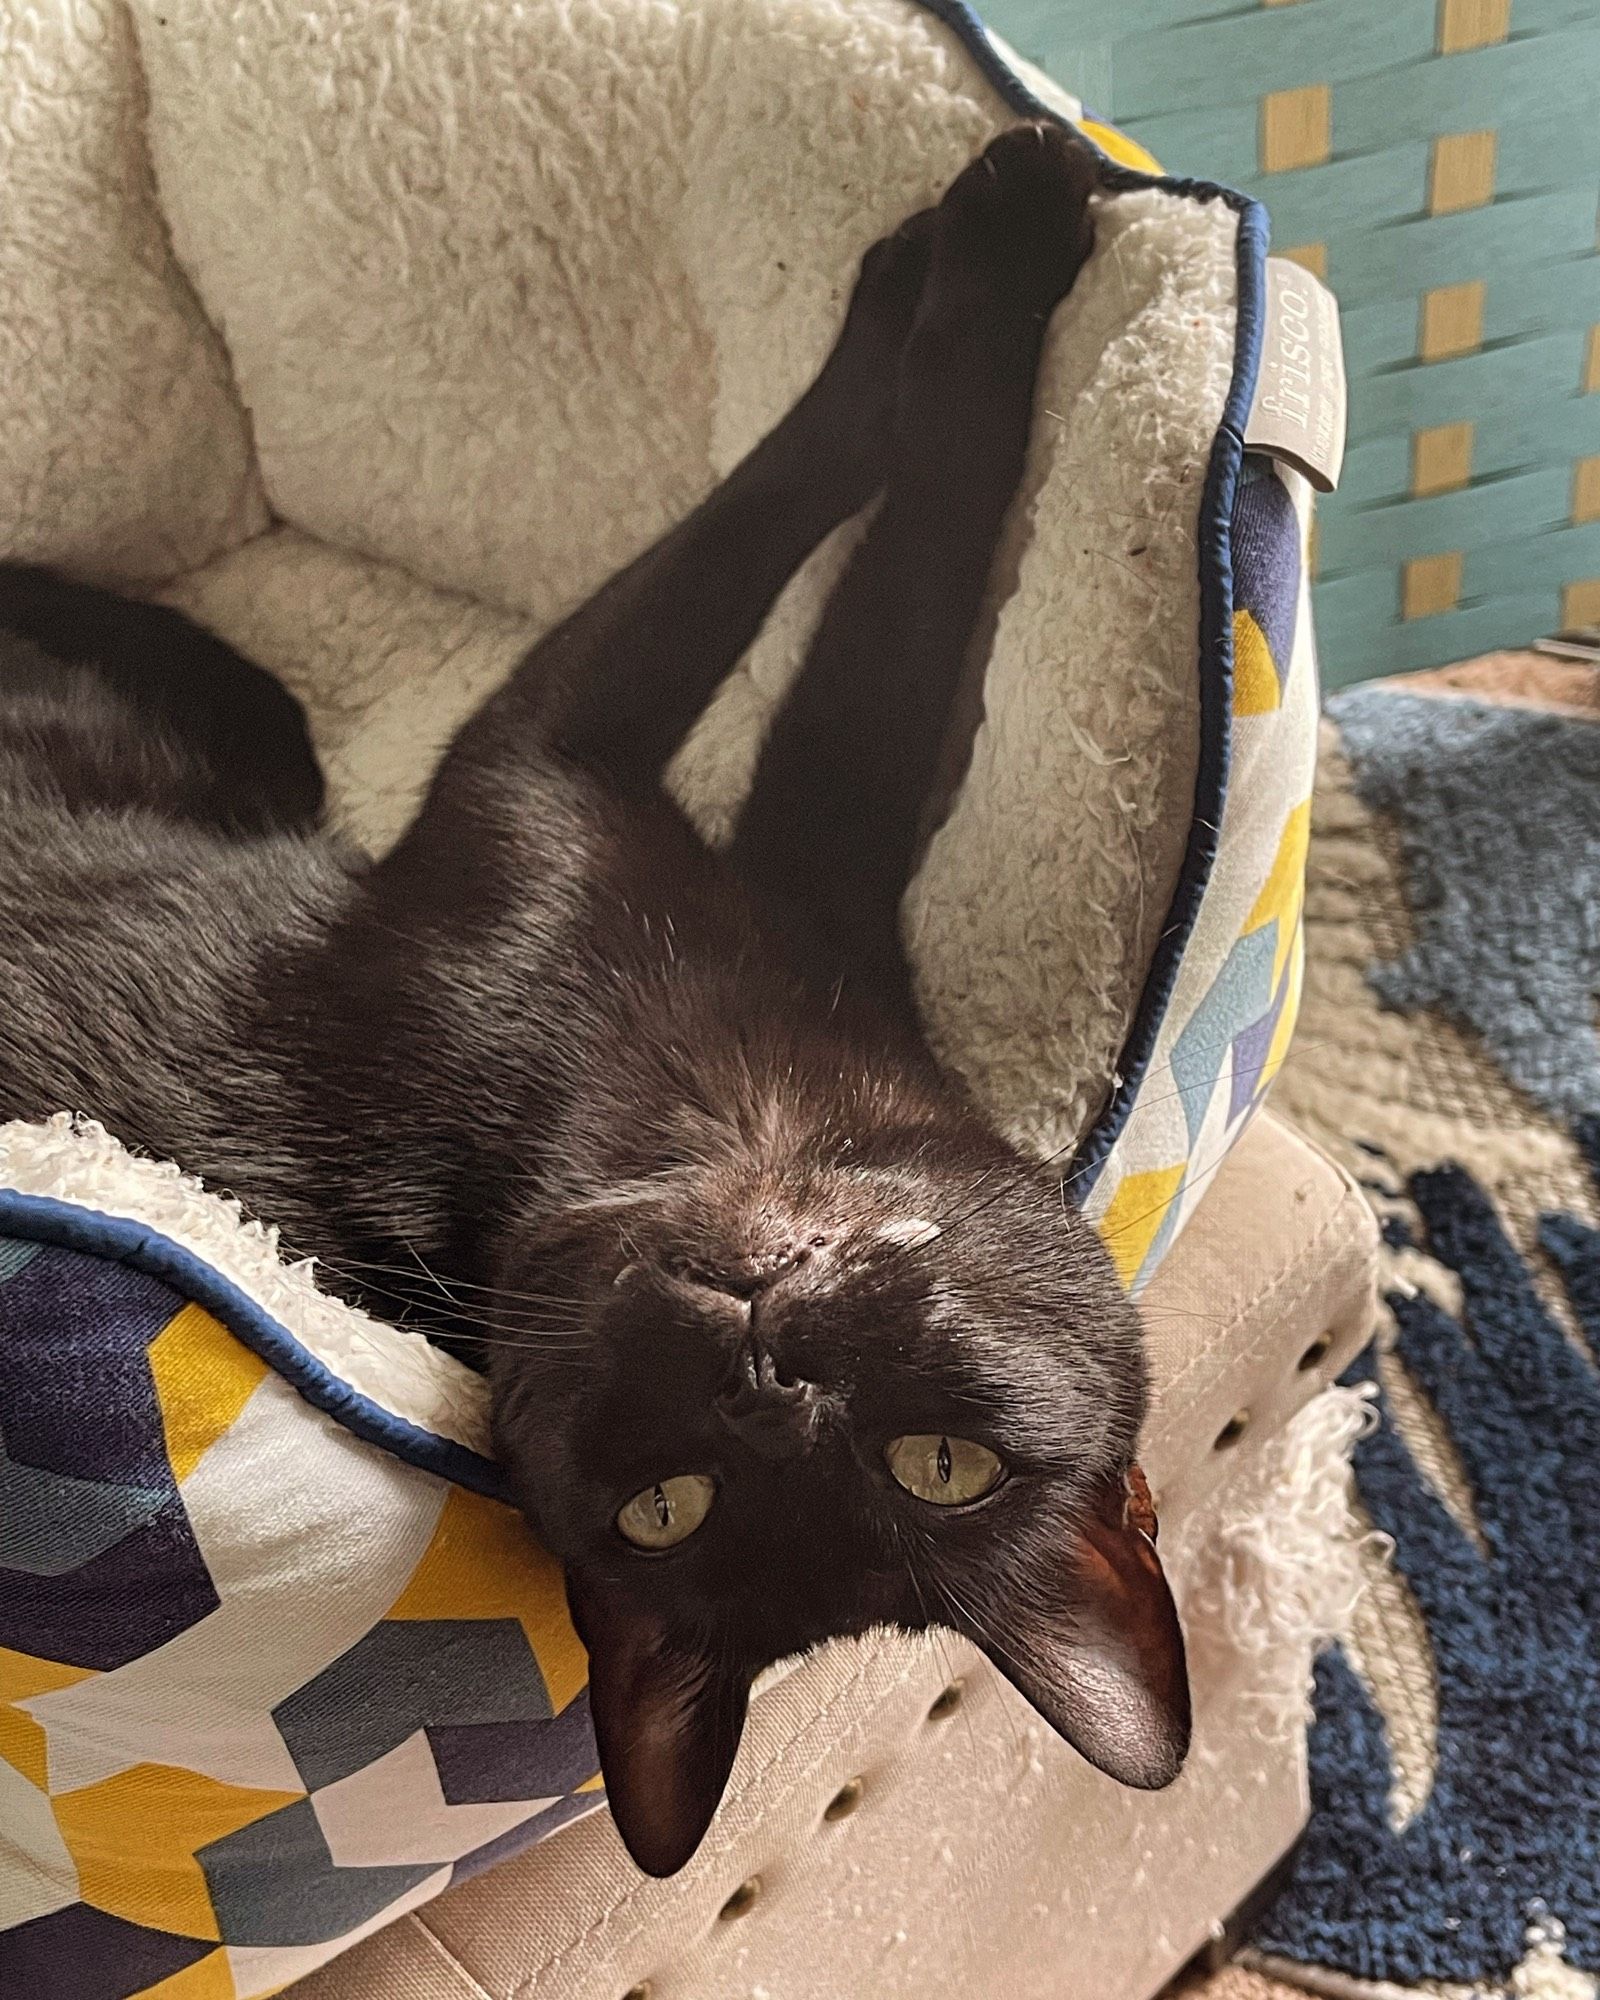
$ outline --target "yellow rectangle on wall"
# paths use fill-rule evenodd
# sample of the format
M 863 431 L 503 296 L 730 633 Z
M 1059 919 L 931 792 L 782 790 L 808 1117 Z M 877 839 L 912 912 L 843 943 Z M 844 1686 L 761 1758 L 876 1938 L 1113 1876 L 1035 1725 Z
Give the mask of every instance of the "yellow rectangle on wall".
M 1439 54 L 1453 54 L 1505 42 L 1509 34 L 1511 0 L 1440 0 L 1438 12 L 1437 45 Z
M 1572 582 L 1564 588 L 1562 602 L 1562 625 L 1564 629 L 1587 626 L 1600 626 L 1600 577 Z
M 1469 484 L 1475 427 L 1470 421 L 1428 428 L 1415 432 L 1412 439 L 1412 494 L 1420 497 L 1456 490 Z
M 1324 163 L 1331 154 L 1331 92 L 1328 86 L 1319 84 L 1270 93 L 1261 100 L 1259 145 L 1261 169 L 1264 173 L 1288 171 Z
M 1423 295 L 1420 318 L 1419 351 L 1424 360 L 1433 361 L 1476 351 L 1481 346 L 1486 287 L 1483 280 L 1436 288 Z
M 1434 215 L 1453 213 L 1487 205 L 1493 200 L 1496 174 L 1497 134 L 1492 130 L 1444 135 L 1433 140 L 1429 181 L 1429 210 Z
M 1279 251 L 1275 249 L 1273 254 L 1295 264 L 1308 271 L 1325 284 L 1328 280 L 1328 255 L 1325 243 L 1317 242 L 1299 245 Z
M 1460 551 L 1414 559 L 1404 565 L 1402 577 L 1402 616 L 1408 620 L 1436 615 L 1452 609 L 1459 603 L 1463 559 Z

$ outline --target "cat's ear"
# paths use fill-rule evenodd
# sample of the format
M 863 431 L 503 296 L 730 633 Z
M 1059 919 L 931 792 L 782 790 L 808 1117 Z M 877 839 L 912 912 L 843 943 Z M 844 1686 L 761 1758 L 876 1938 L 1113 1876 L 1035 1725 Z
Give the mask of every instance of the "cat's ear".
M 1108 1481 L 1048 1579 L 1037 1578 L 1024 1603 L 1011 1605 L 1009 1630 L 973 1635 L 995 1664 L 1049 1724 L 1091 1763 L 1126 1786 L 1156 1790 L 1175 1780 L 1188 1753 L 1191 1707 L 1182 1631 L 1155 1545 L 1155 1515 L 1142 1474 L 1134 1467 L 1127 1478 Z
M 636 1606 L 612 1586 L 568 1573 L 567 1595 L 574 1622 L 589 1654 L 591 1709 L 609 1807 L 630 1856 L 645 1873 L 662 1878 L 674 1874 L 693 1857 L 722 1797 L 742 1733 L 752 1676 L 727 1661 L 723 1653 L 674 1628 L 659 1615 Z

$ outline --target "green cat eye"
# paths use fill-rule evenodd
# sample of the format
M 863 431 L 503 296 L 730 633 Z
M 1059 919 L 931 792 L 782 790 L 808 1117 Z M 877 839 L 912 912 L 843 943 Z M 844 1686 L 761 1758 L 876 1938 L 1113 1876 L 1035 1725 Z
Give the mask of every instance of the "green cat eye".
M 648 1550 L 668 1549 L 684 1541 L 704 1523 L 715 1498 L 715 1483 L 708 1475 L 689 1474 L 661 1481 L 635 1495 L 617 1514 L 618 1531 L 634 1546 Z
M 999 1484 L 1005 1470 L 999 1457 L 987 1447 L 968 1440 L 936 1434 L 912 1434 L 895 1439 L 886 1447 L 885 1456 L 890 1472 L 898 1484 L 915 1497 L 931 1504 L 951 1506 L 972 1502 L 987 1495 Z

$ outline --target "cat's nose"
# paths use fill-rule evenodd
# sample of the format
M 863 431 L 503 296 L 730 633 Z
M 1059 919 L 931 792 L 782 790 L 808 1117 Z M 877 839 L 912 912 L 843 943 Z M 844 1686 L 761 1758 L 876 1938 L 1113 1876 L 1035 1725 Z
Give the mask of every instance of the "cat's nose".
M 742 1346 L 716 1403 L 718 1413 L 731 1430 L 763 1458 L 778 1459 L 804 1454 L 815 1444 L 833 1401 L 817 1384 L 790 1376 L 757 1336 L 750 1338 Z
M 721 1252 L 713 1256 L 682 1256 L 672 1259 L 669 1268 L 673 1276 L 749 1303 L 826 1250 L 830 1239 L 821 1232 L 797 1237 L 774 1247 L 755 1250 Z

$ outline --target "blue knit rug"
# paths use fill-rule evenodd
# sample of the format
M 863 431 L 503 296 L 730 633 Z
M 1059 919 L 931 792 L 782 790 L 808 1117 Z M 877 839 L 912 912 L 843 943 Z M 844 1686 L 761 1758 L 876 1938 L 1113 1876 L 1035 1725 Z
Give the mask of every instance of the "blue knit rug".
M 1600 1966 L 1600 1372 L 1600 1042 L 1594 1029 L 1600 969 L 1600 719 L 1390 685 L 1361 688 L 1334 700 L 1308 888 L 1309 1004 L 1280 1101 L 1326 1136 L 1341 1136 L 1382 1217 L 1390 1275 L 1381 1355 L 1364 1357 L 1352 1378 L 1379 1382 L 1380 1427 L 1357 1448 L 1356 1482 L 1372 1521 L 1393 1540 L 1396 1576 L 1383 1584 L 1419 1611 L 1432 1723 L 1420 1748 L 1381 1664 L 1334 1648 L 1318 1664 L 1311 1755 L 1313 1816 L 1288 1886 L 1255 1930 L 1260 1962 L 1311 1968 L 1323 1993 L 1438 1981 L 1484 1993 L 1591 1995 Z

